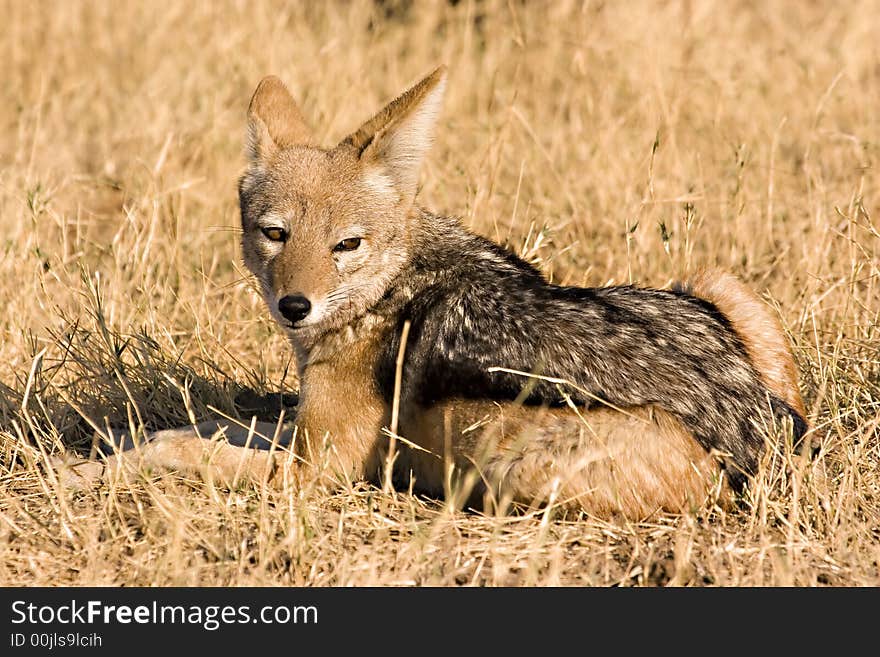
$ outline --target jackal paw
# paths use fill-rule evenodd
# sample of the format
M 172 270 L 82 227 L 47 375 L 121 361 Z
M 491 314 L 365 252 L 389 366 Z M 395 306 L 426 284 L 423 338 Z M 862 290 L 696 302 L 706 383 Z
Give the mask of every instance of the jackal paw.
M 49 457 L 49 465 L 53 470 L 61 485 L 68 490 L 81 491 L 94 489 L 102 483 L 105 468 L 104 464 L 99 461 L 90 460 L 70 453 L 66 453 L 60 456 Z

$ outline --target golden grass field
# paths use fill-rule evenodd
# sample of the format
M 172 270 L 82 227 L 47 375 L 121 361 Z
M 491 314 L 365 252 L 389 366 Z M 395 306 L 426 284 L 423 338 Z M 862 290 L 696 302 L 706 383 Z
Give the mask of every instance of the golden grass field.
M 4 254 L 0 262 L 0 585 L 880 585 L 880 119 L 880 2 L 457 2 L 312 3 L 300 2 L 1 2 L 3 83 L 0 87 L 0 217 Z M 775 307 L 791 337 L 820 453 L 813 462 L 786 454 L 768 456 L 750 501 L 733 510 L 706 507 L 684 516 L 657 515 L 639 524 L 560 515 L 552 509 L 499 517 L 463 511 L 436 500 L 355 484 L 332 493 L 244 485 L 232 490 L 172 474 L 151 473 L 87 493 L 64 491 L 43 467 L 47 456 L 64 448 L 89 454 L 95 426 L 172 427 L 217 413 L 272 419 L 297 387 L 291 350 L 252 289 L 239 258 L 236 182 L 244 166 L 245 109 L 258 79 L 273 72 L 285 80 L 325 145 L 333 145 L 399 91 L 443 61 L 451 75 L 435 146 L 422 177 L 421 204 L 453 215 L 539 264 L 554 280 L 574 284 L 637 282 L 662 286 L 702 264 L 727 268 L 745 280 Z

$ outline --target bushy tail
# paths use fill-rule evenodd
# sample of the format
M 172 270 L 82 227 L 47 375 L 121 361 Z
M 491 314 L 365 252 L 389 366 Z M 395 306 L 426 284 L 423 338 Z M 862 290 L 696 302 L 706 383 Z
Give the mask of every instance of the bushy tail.
M 792 410 L 795 444 L 799 443 L 808 428 L 805 409 L 798 385 L 798 373 L 787 338 L 779 321 L 766 304 L 749 288 L 730 273 L 715 269 L 700 271 L 684 284 L 678 286 L 682 291 L 707 300 L 714 304 L 728 320 L 744 344 L 749 357 L 767 388 Z

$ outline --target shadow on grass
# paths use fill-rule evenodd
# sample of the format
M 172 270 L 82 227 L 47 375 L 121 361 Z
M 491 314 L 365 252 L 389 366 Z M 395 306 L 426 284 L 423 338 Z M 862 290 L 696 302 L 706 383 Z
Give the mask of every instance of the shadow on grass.
M 254 417 L 259 421 L 276 422 L 283 412 L 286 417 L 293 416 L 298 399 L 295 393 L 267 391 L 263 381 L 254 375 L 245 383 L 236 380 L 214 363 L 199 358 L 195 364 L 205 375 L 144 333 L 123 336 L 100 326 L 90 331 L 72 323 L 67 330 L 50 334 L 53 340 L 49 347 L 32 350 L 30 371 L 17 373 L 10 383 L 0 382 L 0 419 L 8 440 L 23 441 L 35 447 L 39 440 L 48 452 L 62 449 L 86 455 L 93 449 L 95 433 L 111 427 L 133 430 L 157 431 L 226 416 L 247 423 Z

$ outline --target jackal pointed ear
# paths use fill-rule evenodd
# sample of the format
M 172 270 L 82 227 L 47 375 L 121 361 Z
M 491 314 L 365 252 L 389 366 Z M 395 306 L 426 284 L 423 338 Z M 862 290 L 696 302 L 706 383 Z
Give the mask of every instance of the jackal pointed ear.
M 248 128 L 247 151 L 250 160 L 255 163 L 266 159 L 279 150 L 294 145 L 305 145 L 311 142 L 311 133 L 295 101 L 281 80 L 275 76 L 266 76 L 258 85 L 251 100 L 248 110 Z
M 446 79 L 446 66 L 440 66 L 429 75 L 399 96 L 341 143 L 356 147 L 359 152 L 361 161 L 367 166 L 379 165 L 391 179 L 403 201 L 411 203 L 415 195 L 422 161 L 432 142 L 433 132 L 443 97 Z

